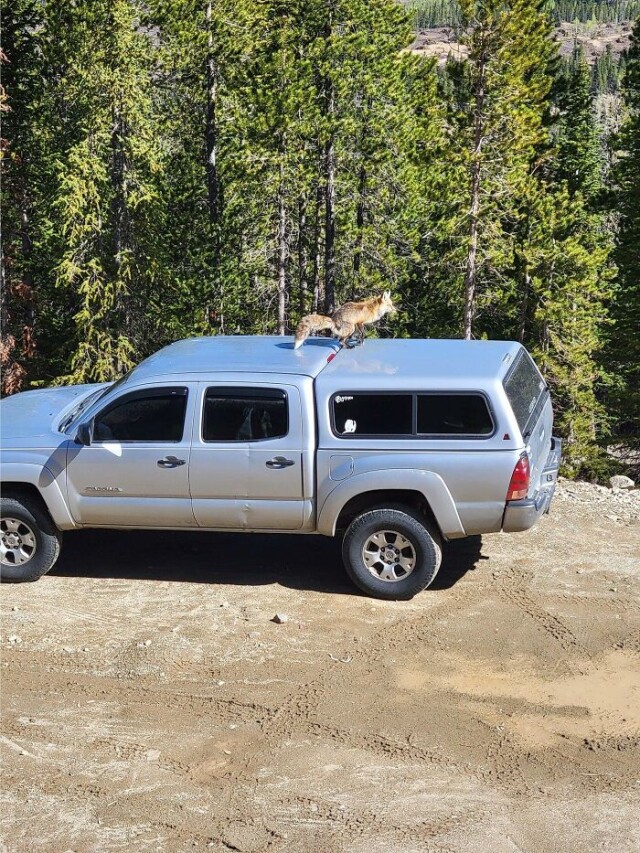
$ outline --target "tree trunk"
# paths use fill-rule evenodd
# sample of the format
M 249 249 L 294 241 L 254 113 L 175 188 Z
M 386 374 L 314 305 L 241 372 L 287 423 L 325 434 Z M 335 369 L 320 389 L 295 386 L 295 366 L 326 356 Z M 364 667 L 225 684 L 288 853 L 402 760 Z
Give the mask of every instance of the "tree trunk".
M 335 223 L 336 219 L 335 208 L 336 201 L 335 190 L 335 182 L 336 162 L 334 129 L 333 125 L 335 112 L 335 92 L 333 83 L 329 76 L 323 80 L 325 112 L 328 126 L 328 137 L 325 144 L 324 156 L 325 186 L 325 291 L 324 300 L 326 313 L 330 314 L 335 308 Z M 329 8 L 325 36 L 328 44 L 332 34 L 333 9 Z
M 526 256 L 526 251 L 530 241 L 531 233 L 529 214 L 528 212 L 525 223 L 519 238 L 519 244 L 516 248 L 516 256 L 515 260 L 516 272 L 516 281 L 520 283 L 521 291 L 519 318 L 518 339 L 520 343 L 524 342 L 527 330 L 527 325 L 529 318 L 529 309 L 531 294 L 531 278 L 529 261 Z
M 209 213 L 211 221 L 214 225 L 218 224 L 220 217 L 220 192 L 217 159 L 217 118 L 216 114 L 217 102 L 218 71 L 213 48 L 212 15 L 212 0 L 208 0 L 206 7 L 206 16 L 208 47 L 206 66 L 207 82 L 206 123 L 205 135 L 206 139 L 206 175 Z
M 136 332 L 136 324 L 133 316 L 131 295 L 122 275 L 125 254 L 129 247 L 129 235 L 127 201 L 127 168 L 125 148 L 125 141 L 127 129 L 120 105 L 115 103 L 112 108 L 111 152 L 112 156 L 111 173 L 111 181 L 113 192 L 113 199 L 111 207 L 113 226 L 113 244 L 115 275 L 117 283 L 115 295 L 116 302 L 114 306 L 115 317 L 120 319 L 115 322 L 112 331 L 118 333 L 124 332 L 127 338 L 132 339 Z M 125 371 L 126 365 L 118 364 L 113 367 L 118 375 Z M 121 329 L 114 327 L 121 322 Z
M 278 334 L 282 335 L 286 334 L 287 327 L 286 318 L 287 287 L 286 270 L 287 253 L 286 230 L 286 214 L 284 176 L 284 164 L 281 160 L 280 171 L 280 180 L 278 192 L 278 225 L 277 282 L 278 304 Z
M 25 270 L 22 277 L 22 297 L 24 305 L 24 322 L 22 332 L 22 356 L 32 358 L 35 354 L 35 327 L 36 317 L 33 279 L 30 269 L 33 251 L 33 244 L 29 232 L 29 214 L 25 203 L 21 215 L 21 240 L 22 256 L 25 262 Z
M 112 112 L 112 130 L 111 141 L 112 157 L 111 180 L 114 195 L 112 204 L 113 226 L 113 238 L 114 258 L 117 276 L 122 269 L 123 253 L 126 247 L 126 170 L 124 144 L 125 129 L 121 111 L 118 105 L 114 105 Z
M 360 276 L 360 270 L 361 266 L 364 242 L 364 223 L 365 201 L 367 174 L 364 158 L 359 171 L 358 194 L 358 199 L 356 211 L 356 242 L 353 260 L 353 284 L 351 296 L 352 300 L 356 298 L 356 292 L 357 286 Z
M 305 315 L 308 289 L 307 266 L 307 247 L 306 236 L 307 216 L 306 212 L 307 204 L 307 197 L 301 197 L 299 201 L 298 230 L 298 258 L 299 290 L 298 294 L 299 304 L 299 311 L 301 315 Z
M 332 134 L 326 145 L 325 158 L 326 179 L 325 192 L 325 313 L 331 313 L 335 307 L 335 146 Z M 331 99 L 333 103 L 333 93 Z
M 475 84 L 474 133 L 474 147 L 472 157 L 470 181 L 469 228 L 469 236 L 464 283 L 464 300 L 463 335 L 466 340 L 471 339 L 473 321 L 475 313 L 475 302 L 477 279 L 478 236 L 481 182 L 481 151 L 483 142 L 484 118 L 486 58 L 483 50 L 478 58 L 477 78 Z
M 317 314 L 321 301 L 322 280 L 321 271 L 321 214 L 323 199 L 323 190 L 321 186 L 317 186 L 316 191 L 315 212 L 313 246 L 313 287 L 312 312 Z

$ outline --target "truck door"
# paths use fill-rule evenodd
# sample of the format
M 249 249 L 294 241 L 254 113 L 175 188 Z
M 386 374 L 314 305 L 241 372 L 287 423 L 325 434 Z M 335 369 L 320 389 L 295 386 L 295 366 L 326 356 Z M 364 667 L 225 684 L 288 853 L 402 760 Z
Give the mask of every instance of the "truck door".
M 200 391 L 201 407 L 199 423 L 194 429 L 191 459 L 190 481 L 194 515 L 199 526 L 213 529 L 294 530 L 302 526 L 304 512 L 302 454 L 302 421 L 299 389 L 294 386 L 270 386 L 259 384 L 234 385 L 202 383 Z
M 196 527 L 189 490 L 189 461 L 194 403 L 187 387 L 174 385 L 150 387 L 125 393 L 107 403 L 92 419 L 90 446 L 70 444 L 67 463 L 67 483 L 69 502 L 73 517 L 79 524 L 95 526 L 138 527 Z

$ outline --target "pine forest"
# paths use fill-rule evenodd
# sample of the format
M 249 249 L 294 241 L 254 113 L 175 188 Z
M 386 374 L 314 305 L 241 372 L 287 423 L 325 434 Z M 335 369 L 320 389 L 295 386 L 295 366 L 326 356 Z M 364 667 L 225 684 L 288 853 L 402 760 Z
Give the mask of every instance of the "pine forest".
M 401 310 L 370 335 L 518 339 L 532 352 L 553 392 L 558 430 L 565 439 L 565 474 L 600 478 L 640 450 L 640 1 L 563 0 L 262 0 L 5 0 L 2 23 L 2 388 L 4 395 L 45 385 L 111 381 L 167 342 L 199 334 L 288 334 L 304 314 L 390 289 Z M 627 22 L 628 46 L 587 53 L 577 34 L 594 25 Z M 443 59 L 413 48 L 417 29 L 445 26 L 460 48 Z M 575 27 L 576 38 L 561 56 L 554 33 L 562 20 Z

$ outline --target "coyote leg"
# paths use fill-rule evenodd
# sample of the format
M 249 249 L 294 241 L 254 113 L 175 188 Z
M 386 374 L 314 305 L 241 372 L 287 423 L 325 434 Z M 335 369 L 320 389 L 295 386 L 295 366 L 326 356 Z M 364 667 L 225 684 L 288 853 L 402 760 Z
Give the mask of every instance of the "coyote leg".
M 339 332 L 339 340 L 342 347 L 352 348 L 349 342 L 354 333 L 356 326 L 352 323 L 342 322 Z

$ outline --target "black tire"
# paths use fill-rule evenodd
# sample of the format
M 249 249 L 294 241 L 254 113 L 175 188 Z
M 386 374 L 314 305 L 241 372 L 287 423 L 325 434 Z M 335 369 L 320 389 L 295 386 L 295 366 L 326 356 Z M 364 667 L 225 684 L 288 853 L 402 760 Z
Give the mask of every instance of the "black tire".
M 442 555 L 440 536 L 425 519 L 408 507 L 398 506 L 387 506 L 367 510 L 353 520 L 344 535 L 342 547 L 343 560 L 347 573 L 357 587 L 372 597 L 388 600 L 408 600 L 429 586 L 435 577 L 440 566 Z
M 27 498 L 13 498 L 5 497 L 0 502 L 0 580 L 4 582 L 30 582 L 38 579 L 49 571 L 55 563 L 60 553 L 62 536 L 47 513 L 34 501 Z

